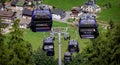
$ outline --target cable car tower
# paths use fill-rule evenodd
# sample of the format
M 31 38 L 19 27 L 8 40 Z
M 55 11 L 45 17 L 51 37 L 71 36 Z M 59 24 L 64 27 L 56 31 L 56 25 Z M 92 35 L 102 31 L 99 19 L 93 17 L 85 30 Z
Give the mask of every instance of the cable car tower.
M 51 32 L 52 35 L 56 35 L 57 33 L 58 37 L 58 55 L 59 53 L 58 58 L 59 58 L 58 61 L 58 65 L 62 65 L 62 61 L 61 52 L 61 36 L 67 34 L 68 27 L 53 27 L 51 31 Z

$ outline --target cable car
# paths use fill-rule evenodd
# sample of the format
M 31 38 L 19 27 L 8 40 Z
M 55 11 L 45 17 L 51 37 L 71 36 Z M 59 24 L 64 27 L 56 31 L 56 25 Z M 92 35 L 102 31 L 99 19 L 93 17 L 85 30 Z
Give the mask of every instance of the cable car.
M 32 15 L 32 19 L 30 25 L 31 30 L 34 32 L 44 32 L 51 31 L 52 23 L 52 15 L 50 9 L 41 9 L 37 8 L 33 10 Z
M 46 52 L 47 56 L 54 56 L 54 50 L 48 49 Z
M 53 56 L 54 54 L 54 42 L 52 38 L 49 37 L 45 39 L 44 38 L 43 45 L 42 49 L 46 52 L 48 56 Z
M 95 16 L 89 14 L 85 14 L 80 18 L 79 25 L 79 34 L 81 38 L 86 39 L 84 38 L 88 38 L 92 39 L 97 38 L 97 37 L 99 34 L 98 30 L 98 26 L 96 22 Z
M 79 52 L 79 48 L 78 43 L 76 40 L 70 40 L 68 43 L 68 51 L 71 52 L 77 52 L 78 53 Z
M 50 33 L 50 38 L 53 38 L 51 39 L 55 40 L 55 35 L 52 33 Z
M 64 62 L 71 62 L 72 60 L 72 53 L 68 52 L 65 52 L 64 57 Z
M 65 33 L 64 36 L 64 40 L 68 40 L 69 39 L 70 41 L 70 35 L 67 33 Z

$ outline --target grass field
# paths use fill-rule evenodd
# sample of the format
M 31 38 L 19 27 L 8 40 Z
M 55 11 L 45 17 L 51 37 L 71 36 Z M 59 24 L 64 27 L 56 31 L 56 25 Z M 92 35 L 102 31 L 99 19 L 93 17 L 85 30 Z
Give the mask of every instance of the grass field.
M 38 47 L 42 48 L 43 43 L 43 39 L 49 36 L 49 32 L 43 32 L 45 33 L 39 32 L 33 32 L 29 29 L 27 29 L 24 34 L 24 38 L 25 40 L 30 42 L 32 44 L 33 50 L 37 50 L 37 48 L 40 48 Z M 76 33 L 77 29 L 73 28 L 68 25 L 64 23 L 56 22 L 54 22 L 53 25 L 53 27 L 59 27 L 57 26 L 67 27 L 68 26 L 69 27 L 68 32 L 70 33 L 71 37 L 71 39 L 75 39 L 76 37 Z M 84 50 L 82 49 L 85 48 L 86 45 L 89 44 L 89 39 L 85 40 L 84 39 L 80 39 L 79 35 L 78 34 L 78 39 L 77 40 L 79 43 L 80 51 Z M 64 52 L 66 52 L 68 45 L 68 40 L 66 41 L 65 42 L 62 35 L 62 43 L 61 41 L 62 45 L 62 58 L 64 54 Z M 58 40 L 56 35 L 56 38 L 54 42 L 55 42 L 55 58 L 57 58 L 58 54 Z
M 27 29 L 24 34 L 24 38 L 25 40 L 30 42 L 33 48 L 33 50 L 37 50 L 40 46 L 41 49 L 43 44 L 43 39 L 49 36 L 49 32 L 43 32 L 45 33 L 39 32 L 33 32 L 29 29 Z M 68 27 L 68 31 L 71 36 L 71 39 L 75 39 L 76 37 L 76 32 L 78 32 L 77 29 L 78 28 L 74 28 L 69 25 L 68 25 L 64 23 L 57 22 L 53 22 L 53 27 L 57 27 L 60 26 L 64 27 Z M 80 38 L 78 33 L 77 33 L 77 37 L 78 39 L 77 40 L 79 44 L 80 49 L 80 53 L 87 45 L 91 44 L 89 42 L 91 41 L 88 39 L 82 39 Z M 62 37 L 62 43 L 61 41 L 62 45 L 62 58 L 64 54 L 65 51 L 66 53 L 68 46 L 68 40 L 66 41 L 64 41 L 63 35 Z M 56 35 L 56 38 L 54 42 L 55 42 L 55 57 L 57 60 L 58 54 L 58 40 Z M 107 32 L 101 28 L 99 28 L 101 32 L 105 32 L 103 33 Z
M 96 0 L 96 3 L 102 8 L 102 6 L 105 4 L 109 3 L 109 1 L 112 5 L 112 8 L 104 10 L 102 9 L 103 10 L 102 11 L 99 15 L 99 16 L 98 20 L 102 20 L 106 22 L 110 22 L 108 21 L 113 20 L 115 22 L 120 22 L 120 15 L 119 17 L 120 13 L 119 10 L 120 12 L 120 0 L 103 0 L 105 1 L 101 0 Z M 72 7 L 79 6 L 83 5 L 87 0 L 44 0 L 43 3 L 55 6 L 57 8 L 59 8 L 65 10 L 70 11 Z

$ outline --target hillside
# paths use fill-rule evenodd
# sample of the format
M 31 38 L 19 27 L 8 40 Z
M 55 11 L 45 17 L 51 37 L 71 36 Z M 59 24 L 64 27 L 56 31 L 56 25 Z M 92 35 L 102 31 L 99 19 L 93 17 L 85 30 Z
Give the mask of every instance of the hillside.
M 102 9 L 102 11 L 99 15 L 99 16 L 98 20 L 102 20 L 106 22 L 111 21 L 109 20 L 113 20 L 115 22 L 119 22 L 120 20 L 120 15 L 119 17 L 120 13 L 119 11 L 120 9 L 120 0 L 103 0 L 105 1 L 101 0 L 96 0 L 96 4 L 97 2 L 98 6 L 99 4 Z M 59 8 L 65 10 L 70 11 L 72 7 L 79 6 L 83 5 L 85 1 L 86 2 L 88 0 L 76 0 L 78 1 L 74 0 L 44 0 L 43 4 L 44 3 L 50 5 L 52 5 L 56 7 L 57 8 Z M 108 9 L 104 10 L 103 9 L 103 5 L 108 4 L 108 3 L 112 3 L 111 4 L 112 7 Z

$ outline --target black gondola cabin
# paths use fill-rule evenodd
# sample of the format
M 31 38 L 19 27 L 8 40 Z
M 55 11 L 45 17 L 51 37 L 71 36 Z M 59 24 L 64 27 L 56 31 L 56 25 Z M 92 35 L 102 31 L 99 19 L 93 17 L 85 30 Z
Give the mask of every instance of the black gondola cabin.
M 79 25 L 79 33 L 80 37 L 84 39 L 87 38 L 94 39 L 92 38 L 97 38 L 97 37 L 99 34 L 98 30 L 98 26 L 96 22 L 96 20 L 94 16 L 89 14 L 85 14 L 80 18 Z
M 44 32 L 51 31 L 52 23 L 52 15 L 50 9 L 34 9 L 32 13 L 32 19 L 30 25 L 31 30 L 34 32 Z
M 49 38 L 44 39 L 43 44 L 43 45 L 42 49 L 46 52 L 48 56 L 53 56 L 54 54 L 54 43 L 53 39 L 49 37 Z
M 75 40 L 70 40 L 68 43 L 68 51 L 71 52 L 79 52 L 79 46 L 77 41 Z
M 64 57 L 64 62 L 71 62 L 72 60 L 72 53 L 68 52 L 65 52 Z

